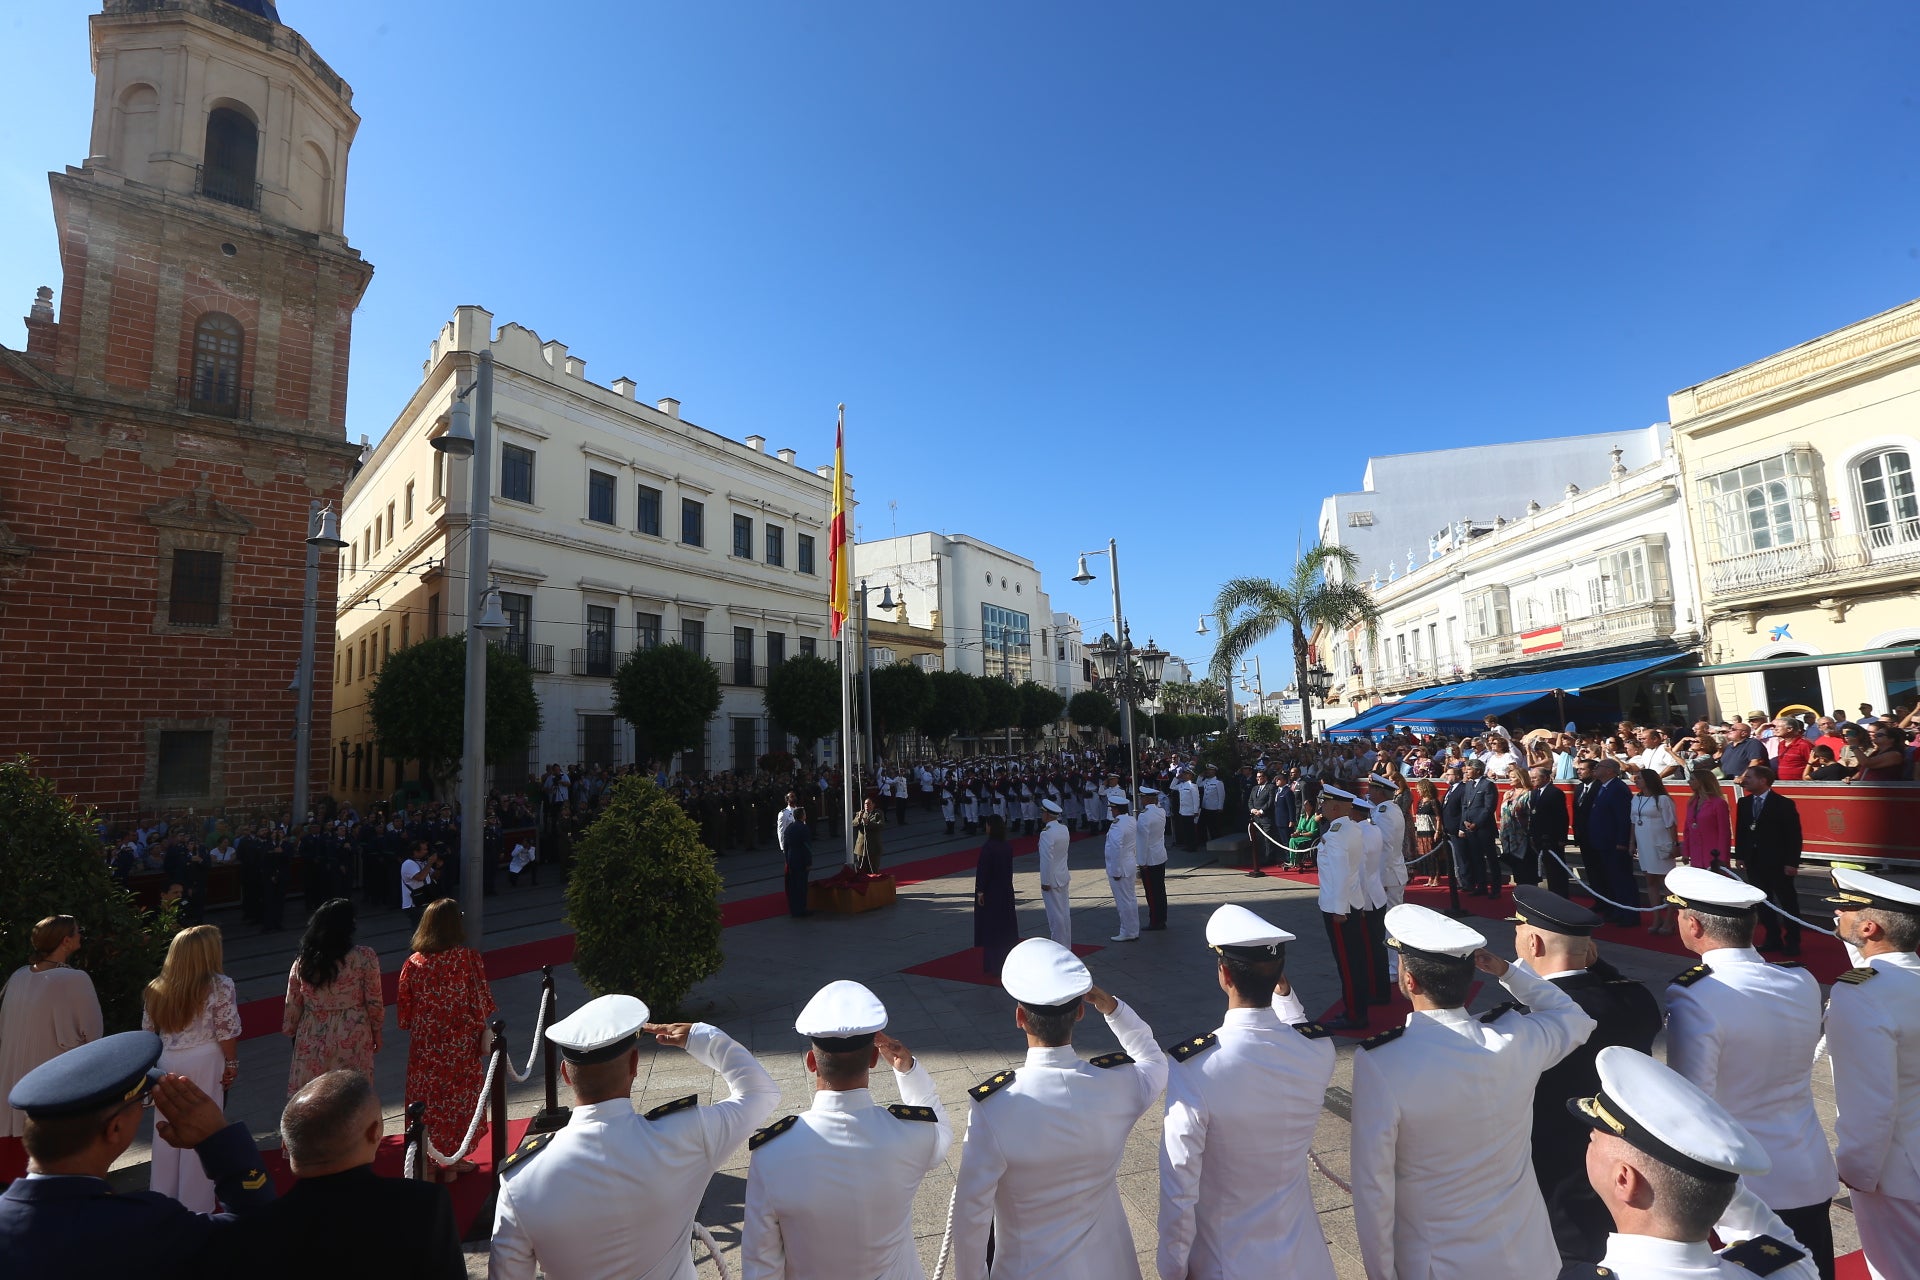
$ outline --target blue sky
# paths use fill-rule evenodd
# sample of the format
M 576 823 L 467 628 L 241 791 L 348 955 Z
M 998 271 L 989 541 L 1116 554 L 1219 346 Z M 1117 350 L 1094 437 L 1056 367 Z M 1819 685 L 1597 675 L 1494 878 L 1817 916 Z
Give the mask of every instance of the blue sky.
M 1036 559 L 1057 605 L 1101 625 L 1107 587 L 1070 584 L 1075 553 L 1118 537 L 1134 634 L 1204 660 L 1194 618 L 1229 575 L 1283 574 L 1324 493 L 1357 487 L 1368 454 L 1644 425 L 1665 417 L 1665 394 L 1920 294 L 1913 5 L 1890 3 L 1135 4 L 414 3 L 284 0 L 280 11 L 352 85 L 364 121 L 349 170 L 348 237 L 377 268 L 356 324 L 349 431 L 378 439 L 408 397 L 431 337 L 455 305 L 474 302 L 568 344 L 601 383 L 626 374 L 706 427 L 829 461 L 834 404 L 845 400 L 865 536 L 932 529 L 975 534 Z M 0 19 L 0 313 L 23 316 L 36 284 L 59 284 L 44 173 L 84 157 L 91 100 L 83 0 L 18 0 Z M 0 343 L 24 342 L 10 317 Z

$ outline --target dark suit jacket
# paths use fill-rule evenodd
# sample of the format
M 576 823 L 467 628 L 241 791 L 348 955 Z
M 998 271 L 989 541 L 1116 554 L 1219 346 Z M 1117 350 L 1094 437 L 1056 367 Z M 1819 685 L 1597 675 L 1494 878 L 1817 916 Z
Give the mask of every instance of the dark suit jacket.
M 1799 864 L 1802 852 L 1802 828 L 1796 804 L 1776 789 L 1767 792 L 1757 825 L 1753 817 L 1754 796 L 1744 794 L 1738 802 L 1734 836 L 1734 856 L 1759 868 L 1771 870 Z
M 1533 850 L 1547 849 L 1557 854 L 1563 850 L 1567 839 L 1569 823 L 1567 797 L 1559 787 L 1550 783 L 1547 787 L 1535 790 L 1529 813 L 1529 844 Z
M 1631 815 L 1632 793 L 1624 782 L 1616 778 L 1597 788 L 1589 811 L 1587 849 L 1595 856 L 1608 857 L 1617 855 L 1620 849 L 1631 845 Z
M 1573 790 L 1572 819 L 1575 842 L 1584 850 L 1589 838 L 1588 827 L 1592 806 L 1598 790 L 1598 784 L 1593 781 L 1575 781 Z
M 194 1280 L 253 1280 L 266 1276 L 293 1280 L 465 1280 L 466 1273 L 449 1195 L 444 1187 L 421 1181 L 377 1176 L 369 1165 L 339 1174 L 300 1180 L 285 1196 L 222 1234 L 208 1270 Z
M 1448 800 L 1450 804 L 1458 793 L 1457 821 L 1448 821 L 1448 833 L 1464 829 L 1466 823 L 1474 823 L 1474 829 L 1465 833 L 1463 840 L 1471 848 L 1491 850 L 1497 839 L 1496 819 L 1499 797 L 1494 783 L 1483 777 L 1477 781 L 1471 780 L 1463 781 L 1458 787 L 1449 789 Z

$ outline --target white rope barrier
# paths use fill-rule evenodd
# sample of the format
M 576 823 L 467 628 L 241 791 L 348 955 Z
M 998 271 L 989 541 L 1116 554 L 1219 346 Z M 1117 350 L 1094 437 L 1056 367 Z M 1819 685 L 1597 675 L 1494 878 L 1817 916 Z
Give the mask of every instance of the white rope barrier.
M 1806 928 L 1833 938 L 1839 938 L 1837 932 L 1823 928 L 1806 920 L 1797 913 L 1787 911 L 1779 907 L 1770 898 L 1763 900 L 1763 904 L 1780 916 Z M 1748 883 L 1743 876 L 1730 867 L 1724 867 L 1726 874 L 1743 883 Z
M 693 1238 L 699 1240 L 707 1250 L 710 1257 L 718 1269 L 721 1280 L 731 1280 L 731 1272 L 722 1256 L 712 1235 L 705 1226 L 696 1220 L 693 1225 Z
M 1667 909 L 1665 904 L 1649 907 L 1642 907 L 1617 902 L 1601 894 L 1583 877 L 1572 869 L 1558 853 L 1548 849 L 1543 851 L 1562 867 L 1574 884 L 1578 884 L 1584 891 L 1598 901 L 1619 909 L 1645 914 L 1658 912 Z
M 422 1121 L 422 1144 L 427 1155 L 442 1168 L 453 1166 L 469 1156 L 476 1143 L 481 1124 L 485 1117 L 496 1069 L 506 1057 L 503 1051 L 490 1055 L 488 1068 L 471 1121 L 458 1151 L 452 1155 L 443 1155 L 434 1147 L 430 1132 Z M 408 1176 L 414 1176 L 410 1168 Z
M 1326 1178 L 1342 1191 L 1350 1195 L 1354 1192 L 1351 1186 L 1332 1172 L 1322 1160 L 1318 1153 L 1310 1151 L 1310 1159 L 1315 1168 Z
M 932 1280 L 942 1280 L 945 1267 L 949 1258 L 957 1198 L 957 1183 L 950 1197 L 947 1218 Z
M 514 1083 L 525 1083 L 533 1073 L 535 1063 L 540 1059 L 545 1027 L 553 1004 L 551 990 L 543 988 L 535 1025 L 530 1045 L 527 1065 L 524 1070 L 514 1068 L 510 1056 L 505 1060 L 509 1076 Z

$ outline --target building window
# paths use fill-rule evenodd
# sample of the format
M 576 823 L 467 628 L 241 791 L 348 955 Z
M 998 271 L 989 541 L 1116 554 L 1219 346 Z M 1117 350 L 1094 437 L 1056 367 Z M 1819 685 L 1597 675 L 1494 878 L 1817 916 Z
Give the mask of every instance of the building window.
M 368 672 L 369 638 L 363 637 L 359 644 L 358 651 L 358 679 L 362 681 L 366 679 Z
M 1372 511 L 1354 511 L 1348 513 L 1346 519 L 1347 526 L 1353 528 L 1371 527 L 1374 523 L 1374 517 Z
M 764 560 L 766 564 L 776 567 L 784 567 L 784 528 L 768 523 L 764 529 Z
M 640 484 L 637 490 L 637 508 L 636 527 L 638 532 L 654 536 L 661 536 L 662 505 L 662 494 L 659 489 Z
M 769 669 L 778 666 L 786 660 L 786 653 L 785 646 L 787 637 L 784 633 L 769 631 L 766 637 L 766 643 L 767 665 Z
M 501 641 L 505 650 L 524 662 L 531 662 L 531 621 L 533 598 L 530 594 L 504 592 L 500 593 L 501 606 L 508 622 L 508 628 Z
M 386 666 L 391 652 L 392 633 L 390 624 L 382 627 L 380 664 L 382 670 Z
M 732 766 L 735 773 L 744 776 L 752 775 L 757 766 L 756 738 L 757 734 L 757 723 L 755 719 L 746 717 L 733 717 L 732 722 Z
M 241 327 L 232 316 L 211 311 L 200 316 L 195 323 L 193 366 L 188 403 L 194 411 L 231 417 L 240 415 L 242 397 L 240 390 L 244 337 Z
M 816 657 L 816 638 L 809 636 L 804 636 L 799 639 L 798 645 L 800 657 Z
M 753 665 L 754 631 L 750 628 L 734 628 L 733 633 L 733 644 L 732 663 L 733 667 L 732 684 L 750 687 L 755 684 Z
M 1664 545 L 1642 543 L 1612 551 L 1602 556 L 1600 562 L 1600 602 L 1603 609 L 1625 608 L 1672 599 Z
M 1868 544 L 1874 550 L 1920 542 L 1920 498 L 1917 494 L 1910 452 L 1904 450 L 1890 450 L 1869 457 L 1857 463 L 1853 468 Z
M 410 525 L 414 521 L 415 501 L 415 483 L 410 479 L 405 485 L 404 494 L 403 517 L 405 525 Z
M 370 552 L 369 559 L 380 550 L 381 542 L 381 523 L 377 517 L 375 522 L 366 528 L 366 536 Z
M 732 553 L 735 558 L 752 559 L 753 523 L 751 517 L 737 514 L 732 517 Z
M 1812 452 L 1798 449 L 1702 479 L 1701 488 L 1707 522 L 1709 550 L 1715 560 L 1723 560 L 1806 542 L 1816 525 L 1812 519 L 1815 494 Z
M 590 469 L 589 476 L 588 503 L 587 517 L 590 521 L 611 525 L 616 523 L 616 476 Z
M 611 676 L 613 669 L 613 635 L 615 623 L 615 609 L 611 606 L 587 605 L 586 610 L 586 633 L 585 674 L 591 676 Z
M 532 450 L 504 443 L 501 448 L 501 472 L 500 495 L 504 498 L 532 505 L 534 501 L 534 478 L 535 456 Z
M 441 634 L 440 596 L 437 592 L 429 595 L 427 614 L 428 630 L 429 638 L 438 638 Z
M 1465 604 L 1469 637 L 1479 639 L 1506 635 L 1512 631 L 1509 591 L 1503 586 L 1481 590 L 1466 597 Z
M 798 572 L 808 575 L 815 575 L 815 541 L 812 535 L 798 534 L 796 548 Z
M 990 604 L 982 604 L 985 674 L 992 676 L 1001 676 L 1016 684 L 1031 677 L 1032 672 L 1031 637 L 1028 614 Z
M 242 208 L 255 209 L 258 203 L 257 165 L 258 131 L 253 122 L 240 112 L 223 107 L 210 111 L 206 125 L 204 162 L 200 167 L 200 192 L 207 197 Z
M 690 499 L 682 499 L 682 528 L 680 541 L 684 544 L 692 546 L 704 546 L 704 507 L 701 502 Z
M 396 504 L 392 502 L 387 503 L 385 539 L 389 543 L 393 540 L 396 528 L 395 517 Z
M 580 761 L 589 767 L 611 768 L 620 763 L 616 760 L 618 719 L 612 715 L 588 714 L 581 717 Z
M 410 613 L 402 613 L 400 621 L 401 628 L 400 637 L 400 646 L 403 650 L 409 646 L 410 640 Z
M 220 626 L 224 560 L 221 552 L 177 549 L 173 552 L 168 617 L 169 624 L 177 626 L 214 627 Z
M 662 642 L 663 626 L 662 614 L 637 611 L 635 616 L 636 624 L 636 647 L 642 649 L 653 649 L 659 647 Z
M 210 730 L 164 730 L 159 733 L 155 780 L 155 796 L 156 800 L 177 801 L 208 796 L 212 791 L 214 733 Z
M 705 655 L 704 636 L 704 620 L 683 617 L 681 624 L 681 633 L 680 642 L 683 647 L 696 654 Z
M 435 449 L 433 457 L 432 486 L 432 497 L 438 501 L 445 498 L 446 459 L 447 455 Z

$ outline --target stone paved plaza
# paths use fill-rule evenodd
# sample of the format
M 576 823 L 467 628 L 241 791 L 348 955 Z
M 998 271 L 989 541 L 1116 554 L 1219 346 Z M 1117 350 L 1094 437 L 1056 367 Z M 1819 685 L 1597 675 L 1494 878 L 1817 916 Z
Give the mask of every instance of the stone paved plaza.
M 726 930 L 724 969 L 696 989 L 685 1015 L 714 1023 L 749 1047 L 784 1088 L 780 1114 L 805 1110 L 811 1090 L 792 1022 L 816 988 L 839 977 L 869 985 L 889 1007 L 892 1033 L 908 1044 L 933 1072 L 957 1131 L 952 1153 L 924 1182 L 914 1209 L 921 1255 L 931 1274 L 962 1149 L 969 1086 L 1024 1057 L 1024 1038 L 1012 1022 L 1012 1003 L 999 988 L 901 972 L 971 944 L 971 870 L 903 888 L 894 907 L 855 917 L 774 918 Z M 1218 1026 L 1224 1005 L 1202 937 L 1206 918 L 1222 902 L 1246 904 L 1299 936 L 1288 952 L 1288 971 L 1312 1017 L 1338 1001 L 1338 985 L 1311 887 L 1279 879 L 1246 877 L 1220 853 L 1174 854 L 1169 868 L 1170 928 L 1121 945 L 1107 942 L 1116 925 L 1095 838 L 1073 844 L 1075 941 L 1102 947 L 1087 960 L 1098 983 L 1136 1008 L 1163 1044 Z M 1347 1179 L 1347 1108 L 1356 1040 L 1340 1038 L 1338 1063 L 1314 1149 L 1326 1170 L 1312 1173 L 1316 1204 L 1341 1278 L 1362 1276 L 1350 1196 L 1334 1178 Z M 271 1146 L 284 1097 L 290 1042 L 272 1034 L 241 1043 L 241 1076 L 228 1108 Z M 1122 1167 L 1121 1185 L 1144 1273 L 1153 1274 L 1161 1108 L 1157 1103 L 1136 1126 Z M 212 919 L 230 931 L 226 961 L 244 1000 L 280 995 L 298 938 L 297 927 L 263 937 L 228 912 Z M 566 933 L 561 889 L 551 874 L 542 886 L 503 890 L 486 904 L 488 949 Z M 642 1109 L 694 1091 L 709 1101 L 720 1081 L 676 1049 L 646 1053 L 634 1100 Z M 710 1184 L 701 1216 L 727 1255 L 737 1251 L 748 1155 L 744 1147 Z M 517 1058 L 523 1065 L 542 979 L 536 971 L 493 983 Z M 722 857 L 729 901 L 780 891 L 778 854 L 765 850 Z M 972 846 L 973 840 L 944 837 L 940 823 L 916 813 L 914 824 L 888 833 L 889 865 Z M 392 1133 L 399 1130 L 407 1044 L 390 1011 L 376 1075 Z M 406 957 L 407 923 L 397 912 L 364 909 L 360 940 L 376 948 L 389 971 Z M 1609 945 L 1607 958 L 1659 991 L 1687 962 L 1668 953 Z M 1015 861 L 1023 936 L 1045 935 L 1035 859 L 1027 855 Z M 1118 1047 L 1102 1021 L 1092 1015 L 1083 1022 L 1075 1046 L 1087 1057 Z M 528 1116 L 541 1107 L 544 1086 L 538 1073 L 509 1091 L 513 1116 Z M 569 965 L 555 970 L 562 1015 L 588 997 Z M 1844 1199 L 1833 1213 L 1840 1251 L 1859 1247 Z M 130 1150 L 117 1177 L 144 1186 L 145 1145 Z M 1511 956 L 1511 925 L 1474 920 L 1500 953 Z M 1814 1077 L 1823 1117 L 1832 1128 L 1831 1081 L 1823 1065 Z M 837 840 L 817 845 L 816 878 L 830 871 L 841 856 Z M 1472 1002 L 1476 1010 L 1499 1002 L 1505 994 L 1489 981 Z M 485 1245 L 469 1244 L 469 1270 L 484 1274 Z M 876 1074 L 876 1097 L 892 1102 L 892 1083 L 884 1068 Z M 719 1274 L 701 1255 L 700 1276 Z

